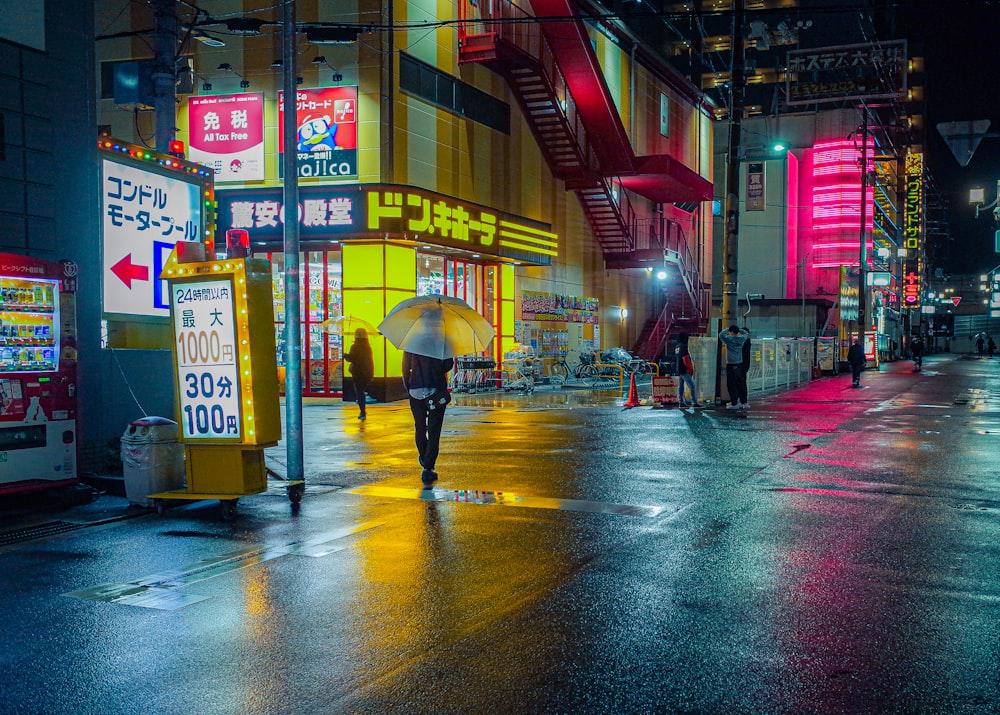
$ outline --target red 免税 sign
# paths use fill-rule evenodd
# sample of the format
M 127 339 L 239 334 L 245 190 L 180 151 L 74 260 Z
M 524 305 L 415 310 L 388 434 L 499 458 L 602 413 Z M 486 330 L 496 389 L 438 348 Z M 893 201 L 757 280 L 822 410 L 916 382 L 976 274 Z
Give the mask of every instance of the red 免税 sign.
M 262 93 L 244 93 L 233 95 L 198 96 L 189 98 L 189 159 L 214 168 L 217 182 L 259 180 L 264 180 L 263 106 L 264 100 Z

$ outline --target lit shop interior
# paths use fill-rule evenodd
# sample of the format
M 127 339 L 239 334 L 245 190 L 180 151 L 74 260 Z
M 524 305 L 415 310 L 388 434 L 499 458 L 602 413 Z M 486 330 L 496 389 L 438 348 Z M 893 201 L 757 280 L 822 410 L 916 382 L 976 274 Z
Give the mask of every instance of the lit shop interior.
M 301 335 L 303 374 L 303 394 L 313 396 L 336 396 L 343 390 L 344 365 L 343 355 L 354 336 L 327 331 L 327 322 L 343 315 L 354 315 L 377 325 L 384 313 L 385 290 L 381 285 L 383 269 L 403 271 L 415 261 L 416 295 L 438 294 L 461 298 L 474 307 L 496 327 L 498 315 L 498 279 L 501 272 L 498 264 L 475 262 L 476 256 L 447 255 L 440 252 L 440 247 L 408 248 L 394 247 L 389 244 L 337 245 L 302 252 L 300 267 Z M 276 339 L 279 370 L 283 385 L 285 312 L 285 258 L 283 253 L 255 251 L 255 255 L 270 260 L 272 267 Z M 413 256 L 401 265 L 388 261 L 383 264 L 384 249 Z M 405 275 L 385 275 L 386 286 L 402 286 L 408 281 Z M 377 365 L 385 359 L 382 340 L 372 340 Z M 345 275 L 344 264 L 345 254 L 363 267 Z

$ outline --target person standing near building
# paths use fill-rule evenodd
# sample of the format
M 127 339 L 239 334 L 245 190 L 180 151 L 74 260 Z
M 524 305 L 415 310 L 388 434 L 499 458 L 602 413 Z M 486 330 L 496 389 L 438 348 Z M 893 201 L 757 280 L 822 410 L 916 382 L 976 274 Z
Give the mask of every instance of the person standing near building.
M 678 378 L 678 403 L 680 407 L 704 407 L 697 399 L 697 388 L 695 380 L 695 368 L 689 352 L 689 336 L 685 333 L 679 333 L 675 350 L 676 361 L 675 372 Z M 690 401 L 685 399 L 685 385 L 690 393 Z
M 847 360 L 851 368 L 853 387 L 860 387 L 860 376 L 865 363 L 865 357 L 863 349 L 858 340 L 855 339 L 848 352 Z
M 435 468 L 439 450 L 439 443 L 446 406 L 452 400 L 448 390 L 447 373 L 454 368 L 454 358 L 441 359 L 404 352 L 402 362 L 402 375 L 404 387 L 408 390 L 410 407 L 414 419 L 415 441 L 418 453 L 418 461 L 423 469 L 421 477 L 425 489 L 429 489 L 438 478 Z
M 374 376 L 374 369 L 372 349 L 368 338 L 367 331 L 363 328 L 358 328 L 354 335 L 354 342 L 349 352 L 345 355 L 345 359 L 349 364 L 349 371 L 352 378 L 356 397 L 360 412 L 358 416 L 359 420 L 366 421 L 366 391 Z
M 978 334 L 976 341 L 976 346 L 979 360 L 983 357 L 983 354 L 985 345 L 985 341 L 982 334 Z
M 720 333 L 719 339 L 725 347 L 726 357 L 725 361 L 726 367 L 727 388 L 732 404 L 725 408 L 729 410 L 747 409 L 749 407 L 746 377 L 743 367 L 743 347 L 749 336 L 748 330 L 732 323 L 726 332 Z
M 914 370 L 917 371 L 921 370 L 922 366 L 922 360 L 924 352 L 924 344 L 922 338 L 918 335 L 913 340 L 911 347 L 911 353 L 914 364 Z

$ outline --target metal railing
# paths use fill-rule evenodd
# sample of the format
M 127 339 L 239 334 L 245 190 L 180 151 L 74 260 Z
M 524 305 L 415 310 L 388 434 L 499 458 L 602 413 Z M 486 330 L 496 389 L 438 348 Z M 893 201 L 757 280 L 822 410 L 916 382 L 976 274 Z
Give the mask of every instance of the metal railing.
M 751 335 L 751 365 L 747 375 L 747 384 L 750 397 L 785 391 L 809 382 L 812 378 L 812 368 L 815 363 L 815 338 L 755 338 Z M 717 363 L 718 353 L 718 336 L 692 336 L 689 341 L 689 351 L 696 368 L 697 398 L 701 401 L 712 400 L 715 396 L 715 375 L 720 374 L 720 396 L 724 399 L 728 398 L 725 375 L 725 366 Z
M 584 160 L 584 166 L 596 172 L 598 163 L 576 105 L 568 89 L 566 81 L 557 64 L 553 52 L 542 35 L 539 22 L 535 16 L 508 0 L 495 0 L 473 4 L 468 0 L 459 0 L 459 23 L 458 31 L 460 47 L 477 38 L 488 37 L 508 44 L 539 65 L 542 74 L 551 84 L 567 122 L 567 129 L 574 138 Z

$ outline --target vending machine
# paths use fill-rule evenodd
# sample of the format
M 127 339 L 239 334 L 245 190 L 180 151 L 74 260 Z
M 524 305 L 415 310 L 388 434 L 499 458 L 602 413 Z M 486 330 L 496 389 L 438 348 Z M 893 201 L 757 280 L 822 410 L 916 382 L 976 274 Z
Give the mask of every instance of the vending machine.
M 48 489 L 77 484 L 76 393 L 76 264 L 70 261 L 54 262 L 0 252 L 0 493 Z

